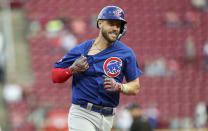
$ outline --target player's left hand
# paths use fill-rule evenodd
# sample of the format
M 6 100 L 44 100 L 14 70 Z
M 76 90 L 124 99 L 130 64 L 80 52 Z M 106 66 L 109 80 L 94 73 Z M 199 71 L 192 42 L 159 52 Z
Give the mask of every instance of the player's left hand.
M 88 61 L 87 63 L 87 59 L 84 55 L 83 57 L 83 53 L 80 58 L 75 61 L 70 67 L 71 68 L 69 68 L 72 74 L 76 74 L 82 72 L 83 72 L 89 68 Z
M 116 81 L 116 80 L 112 78 L 105 75 L 103 75 L 104 81 L 104 89 L 108 91 L 115 92 L 121 92 L 123 88 L 123 85 L 121 83 L 117 82 Z

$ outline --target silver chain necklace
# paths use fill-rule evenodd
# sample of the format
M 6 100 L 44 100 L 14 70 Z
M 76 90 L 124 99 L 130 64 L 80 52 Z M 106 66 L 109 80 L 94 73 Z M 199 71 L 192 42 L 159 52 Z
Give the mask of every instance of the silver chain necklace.
M 102 51 L 102 49 L 98 48 L 96 44 L 95 45 L 94 47 L 97 49 L 89 49 L 92 50 L 97 50 Z

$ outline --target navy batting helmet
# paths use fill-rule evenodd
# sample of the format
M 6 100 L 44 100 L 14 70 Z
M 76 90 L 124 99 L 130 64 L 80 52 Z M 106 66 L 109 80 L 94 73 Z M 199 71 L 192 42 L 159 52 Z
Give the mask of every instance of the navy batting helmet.
M 103 8 L 100 12 L 98 16 L 97 21 L 100 20 L 106 20 L 111 19 L 120 20 L 122 21 L 120 33 L 122 33 L 124 29 L 124 25 L 127 23 L 125 19 L 124 18 L 124 11 L 120 8 L 116 6 L 107 6 Z M 97 28 L 98 26 L 98 21 L 97 23 Z

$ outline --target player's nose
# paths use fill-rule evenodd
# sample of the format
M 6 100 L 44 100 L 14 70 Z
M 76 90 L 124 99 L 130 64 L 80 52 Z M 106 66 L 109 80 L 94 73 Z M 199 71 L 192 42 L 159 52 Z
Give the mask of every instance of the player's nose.
M 114 31 L 118 32 L 120 28 L 119 26 L 115 25 L 112 26 L 113 31 Z

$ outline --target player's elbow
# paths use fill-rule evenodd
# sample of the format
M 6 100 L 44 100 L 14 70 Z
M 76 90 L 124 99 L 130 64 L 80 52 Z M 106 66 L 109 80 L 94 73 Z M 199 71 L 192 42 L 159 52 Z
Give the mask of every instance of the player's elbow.
M 127 94 L 128 95 L 133 95 L 134 96 L 138 94 L 139 92 L 140 86 L 139 79 L 137 79 L 133 81 L 128 83 L 129 85 L 129 90 Z
M 55 83 L 63 83 L 63 82 L 59 80 L 56 78 L 55 79 L 52 75 L 52 82 Z
M 133 93 L 132 91 L 132 95 L 136 95 L 140 92 L 139 91 L 140 86 L 138 85 L 137 84 L 134 88 Z
M 67 80 L 65 79 L 61 79 L 56 76 L 53 76 L 52 74 L 52 82 L 55 83 L 63 83 Z
M 53 83 L 64 83 L 70 76 L 71 75 L 67 75 L 65 72 L 65 69 L 55 68 L 52 69 L 51 79 Z
M 52 72 L 51 77 L 52 82 L 55 83 L 62 83 L 62 81 L 60 81 L 60 80 L 54 72 Z

